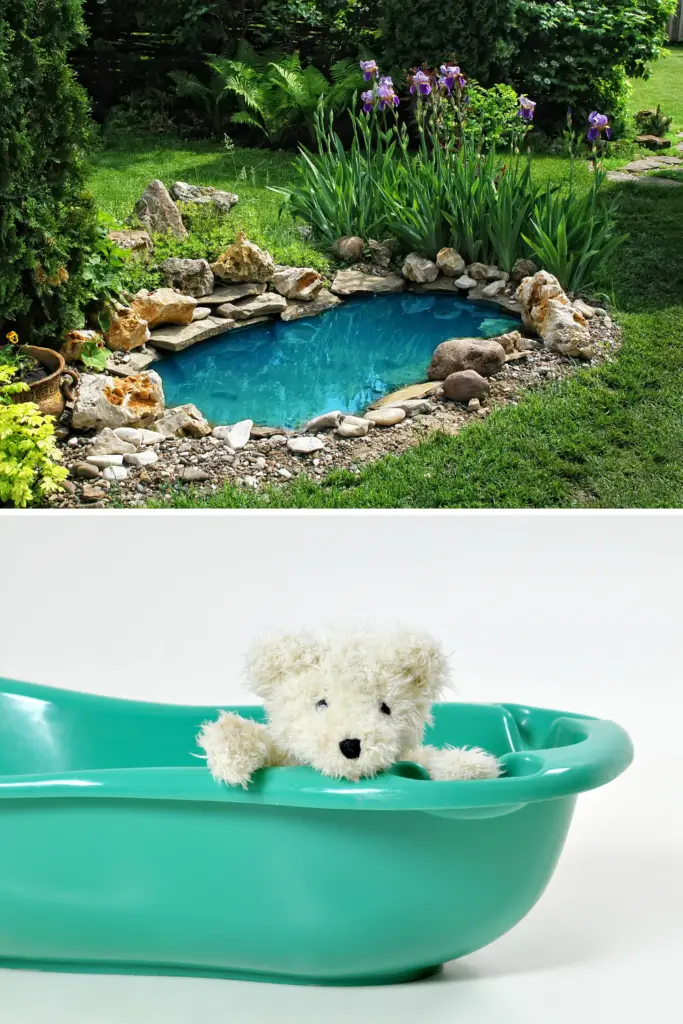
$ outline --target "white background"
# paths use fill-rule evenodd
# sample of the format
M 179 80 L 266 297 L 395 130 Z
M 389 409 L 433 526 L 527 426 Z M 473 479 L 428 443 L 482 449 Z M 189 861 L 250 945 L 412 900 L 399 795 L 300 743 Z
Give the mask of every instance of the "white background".
M 0 970 L 1 1024 L 187 1024 L 202 1021 L 362 1024 L 373 1021 L 485 1024 L 526 1024 L 537 1019 L 566 1024 L 629 1024 L 652 1018 L 672 1019 L 683 955 L 683 805 L 681 769 L 683 520 L 677 515 L 463 514 L 127 514 L 0 515 L 0 676 L 141 699 L 214 704 L 250 700 L 241 678 L 244 650 L 265 627 L 401 622 L 426 626 L 442 639 L 451 656 L 457 692 L 465 700 L 522 702 L 615 718 L 632 733 L 637 759 L 626 774 L 606 788 L 582 796 L 559 868 L 539 905 L 512 932 L 483 951 L 447 966 L 442 977 L 412 986 L 334 990 L 186 979 L 46 975 Z

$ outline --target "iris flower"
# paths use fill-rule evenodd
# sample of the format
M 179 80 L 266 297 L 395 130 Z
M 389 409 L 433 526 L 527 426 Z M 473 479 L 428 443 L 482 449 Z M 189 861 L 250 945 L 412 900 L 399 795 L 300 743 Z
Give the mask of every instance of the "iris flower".
M 396 94 L 394 90 L 392 78 L 388 76 L 380 78 L 377 90 L 377 96 L 379 100 L 379 108 L 381 112 L 388 106 L 398 106 L 399 102 L 399 98 Z
M 371 81 L 378 73 L 378 66 L 375 60 L 360 61 L 360 69 L 363 71 L 364 79 L 367 82 Z
M 611 139 L 611 133 L 607 116 L 594 111 L 588 116 L 588 122 L 590 127 L 587 135 L 587 139 L 592 142 L 598 141 L 601 137 L 601 133 L 604 131 L 607 139 Z
M 467 83 L 465 78 L 458 66 L 450 64 L 442 64 L 439 69 L 440 75 L 438 81 L 438 85 L 444 88 L 450 93 L 457 82 L 460 89 L 464 89 Z
M 361 93 L 361 99 L 363 102 L 363 108 L 364 112 L 369 113 L 373 110 L 374 98 L 374 93 L 370 90 Z
M 519 105 L 518 115 L 526 122 L 531 122 L 534 117 L 536 102 L 531 100 L 524 94 L 523 94 L 518 97 Z
M 412 83 L 410 87 L 410 93 L 412 94 L 417 93 L 422 96 L 428 96 L 432 91 L 429 77 L 420 68 L 412 76 Z

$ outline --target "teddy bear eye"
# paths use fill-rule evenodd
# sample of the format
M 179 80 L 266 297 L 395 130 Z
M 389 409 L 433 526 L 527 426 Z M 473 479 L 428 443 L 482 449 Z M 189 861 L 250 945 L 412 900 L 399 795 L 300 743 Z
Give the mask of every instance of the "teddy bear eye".
M 386 703 L 383 702 L 380 707 L 380 712 L 386 715 L 391 715 L 391 710 Z
M 324 699 L 320 699 L 315 705 L 316 709 L 320 709 L 329 707 L 328 706 L 328 702 Z

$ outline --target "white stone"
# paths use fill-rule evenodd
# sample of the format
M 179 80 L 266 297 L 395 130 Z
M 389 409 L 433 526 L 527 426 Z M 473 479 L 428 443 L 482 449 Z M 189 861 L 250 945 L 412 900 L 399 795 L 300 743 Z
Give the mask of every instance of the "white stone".
M 105 479 L 113 481 L 120 481 L 126 478 L 128 474 L 128 470 L 123 466 L 115 465 L 111 465 L 104 469 L 103 474 Z
M 596 310 L 581 299 L 577 299 L 573 301 L 573 306 L 585 319 L 589 320 L 594 318 L 596 314 Z
M 484 287 L 482 290 L 482 295 L 487 298 L 492 298 L 504 291 L 506 282 L 502 279 L 497 279 Z
M 148 450 L 131 454 L 124 455 L 124 462 L 134 467 L 141 467 L 154 464 L 159 460 L 159 455 L 154 451 L 148 448 Z
M 90 450 L 90 455 L 121 455 L 135 450 L 135 445 L 117 435 L 111 428 L 106 427 L 96 436 Z
M 396 425 L 406 418 L 406 413 L 404 409 L 395 406 L 393 407 L 385 407 L 368 411 L 364 417 L 378 426 L 385 427 Z
M 140 429 L 141 439 L 141 444 L 144 446 L 156 444 L 166 440 L 166 436 L 158 431 L 148 430 L 142 428 Z
M 435 408 L 434 404 L 430 401 L 426 399 L 409 399 L 392 403 L 384 408 L 398 408 L 403 410 L 409 417 L 417 414 L 426 414 L 433 413 Z
M 455 280 L 455 284 L 459 289 L 468 290 L 475 288 L 478 282 L 466 274 L 464 274 Z
M 285 479 L 291 479 L 293 475 L 287 468 L 281 467 L 283 468 L 278 468 L 277 473 Z
M 213 429 L 212 434 L 213 437 L 225 442 L 233 451 L 241 449 L 246 445 L 250 438 L 251 429 L 253 426 L 253 420 L 247 419 L 228 426 L 218 426 Z
M 316 417 L 307 422 L 304 429 L 311 434 L 319 431 L 336 429 L 342 421 L 343 416 L 340 411 L 336 410 Z
M 112 432 L 123 441 L 133 445 L 137 447 L 142 444 L 142 432 L 140 429 L 125 427 L 119 427 Z
M 207 306 L 197 306 L 194 310 L 192 316 L 192 321 L 196 322 L 204 320 L 211 315 L 211 307 Z
M 310 454 L 325 448 L 324 443 L 316 437 L 308 436 L 298 436 L 287 439 L 287 446 L 289 450 L 297 454 Z
M 411 281 L 418 283 L 430 282 L 435 280 L 439 274 L 439 269 L 435 263 L 413 252 L 406 257 L 402 268 L 402 273 L 404 277 Z
M 183 437 L 188 436 L 196 438 L 204 437 L 211 433 L 211 428 L 205 418 L 197 407 L 192 404 L 187 404 L 166 410 L 163 415 L 155 424 L 155 429 L 166 437 Z
M 371 424 L 369 420 L 353 416 L 345 416 L 337 430 L 338 436 L 346 438 L 352 438 L 365 436 L 369 431 Z
M 123 454 L 109 454 L 105 455 L 102 454 L 98 455 L 88 455 L 85 461 L 101 469 L 113 466 L 122 466 L 124 457 Z

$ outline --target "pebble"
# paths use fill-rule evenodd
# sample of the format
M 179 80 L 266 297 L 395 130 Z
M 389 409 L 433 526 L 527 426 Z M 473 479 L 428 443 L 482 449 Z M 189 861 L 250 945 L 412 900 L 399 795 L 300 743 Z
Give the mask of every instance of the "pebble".
M 278 476 L 279 475 L 285 479 L 290 479 L 294 476 L 290 471 L 283 467 L 277 469 Z
M 262 470 L 266 468 L 267 463 L 265 458 L 260 457 L 255 460 L 254 464 L 255 468 Z
M 370 429 L 371 421 L 358 417 L 348 416 L 343 419 L 336 432 L 339 437 L 346 438 L 353 438 L 362 437 L 366 435 Z
M 124 461 L 129 465 L 138 468 L 142 467 L 146 465 L 151 465 L 159 461 L 159 456 L 155 451 L 147 449 L 149 450 L 124 455 Z
M 202 482 L 210 479 L 210 474 L 199 467 L 191 466 L 183 469 L 180 475 L 180 479 L 186 482 Z
M 106 497 L 106 492 L 101 488 L 88 484 L 84 484 L 82 491 L 82 500 L 89 502 L 94 502 L 102 500 Z
M 315 437 L 309 436 L 300 436 L 286 439 L 287 448 L 296 454 L 309 454 L 323 449 L 324 445 L 322 441 Z
M 481 404 L 479 398 L 473 398 L 469 400 L 467 407 L 471 411 L 476 411 L 480 409 Z
M 72 469 L 72 473 L 76 476 L 82 478 L 92 479 L 96 478 L 100 475 L 100 471 L 98 467 L 87 462 L 82 462 L 76 464 Z

